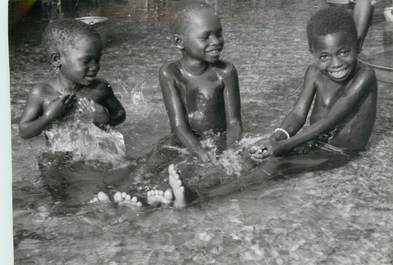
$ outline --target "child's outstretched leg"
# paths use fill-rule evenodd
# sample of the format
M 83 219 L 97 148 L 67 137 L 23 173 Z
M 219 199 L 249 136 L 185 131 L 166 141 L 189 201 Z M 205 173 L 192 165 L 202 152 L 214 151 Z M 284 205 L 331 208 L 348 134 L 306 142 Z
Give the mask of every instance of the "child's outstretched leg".
M 172 202 L 173 200 L 173 195 L 171 190 L 169 189 L 165 191 L 159 190 L 154 189 L 147 192 L 147 202 L 149 205 L 156 206 L 160 204 L 168 204 Z
M 186 206 L 185 193 L 185 189 L 179 175 L 176 170 L 175 166 L 172 164 L 168 166 L 169 179 L 169 183 L 172 189 L 172 190 L 174 197 L 174 206 L 177 208 L 182 208 Z

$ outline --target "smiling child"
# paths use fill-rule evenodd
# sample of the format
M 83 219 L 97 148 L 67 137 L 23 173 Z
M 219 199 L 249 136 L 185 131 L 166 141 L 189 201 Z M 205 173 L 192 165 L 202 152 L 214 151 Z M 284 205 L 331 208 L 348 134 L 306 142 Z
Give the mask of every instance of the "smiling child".
M 280 128 L 276 129 L 272 137 L 274 141 L 272 153 L 277 156 L 287 154 L 293 149 L 311 140 L 327 143 L 346 152 L 356 152 L 364 150 L 370 137 L 376 116 L 377 90 L 377 84 L 374 71 L 357 60 L 360 42 L 358 41 L 356 29 L 352 16 L 344 9 L 331 7 L 318 11 L 309 21 L 307 27 L 307 34 L 310 51 L 314 58 L 314 63 L 309 66 L 305 74 L 303 89 L 292 111 L 287 115 Z M 303 127 L 310 112 L 310 127 Z

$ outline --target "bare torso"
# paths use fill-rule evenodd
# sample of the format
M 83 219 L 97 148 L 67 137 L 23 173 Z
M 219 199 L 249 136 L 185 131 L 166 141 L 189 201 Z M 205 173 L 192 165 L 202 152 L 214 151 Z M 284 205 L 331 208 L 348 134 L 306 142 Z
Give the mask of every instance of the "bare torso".
M 367 143 L 372 131 L 376 115 L 377 87 L 376 83 L 370 86 L 359 102 L 354 107 L 350 114 L 348 115 L 334 128 L 335 132 L 334 136 L 330 143 L 334 145 L 345 149 L 358 150 L 364 149 L 366 143 Z M 326 117 L 339 98 L 345 94 L 347 89 L 351 84 L 353 77 L 348 83 L 338 83 L 331 80 L 326 76 L 322 74 L 319 74 L 315 82 L 316 88 L 316 94 L 313 109 L 310 118 L 310 123 L 312 124 Z M 359 74 L 363 71 L 371 71 L 365 66 L 359 64 L 357 71 L 355 75 Z
M 224 95 L 223 70 L 218 67 L 212 67 L 207 71 L 198 76 L 192 75 L 185 70 L 178 61 L 171 65 L 179 75 L 176 75 L 175 85 L 178 91 L 185 112 L 185 116 L 190 127 L 195 133 L 200 135 L 208 130 L 219 131 L 223 131 L 226 129 L 225 108 Z

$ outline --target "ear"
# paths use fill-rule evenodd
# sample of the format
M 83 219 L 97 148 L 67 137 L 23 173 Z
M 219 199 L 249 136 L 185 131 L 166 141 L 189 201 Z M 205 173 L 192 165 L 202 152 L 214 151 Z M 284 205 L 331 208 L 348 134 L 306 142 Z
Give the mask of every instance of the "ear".
M 177 34 L 173 34 L 173 38 L 175 45 L 178 49 L 182 50 L 184 49 L 184 45 L 183 38 L 181 35 L 176 33 Z
M 52 65 L 57 68 L 61 66 L 61 57 L 59 52 L 53 52 L 51 53 L 50 54 L 50 61 L 51 65 Z

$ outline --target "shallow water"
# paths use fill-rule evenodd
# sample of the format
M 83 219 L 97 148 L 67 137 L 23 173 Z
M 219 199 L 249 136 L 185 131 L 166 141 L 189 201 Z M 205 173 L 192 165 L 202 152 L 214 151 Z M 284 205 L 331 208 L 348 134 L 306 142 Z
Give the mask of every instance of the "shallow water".
M 180 211 L 170 208 L 142 212 L 128 207 L 109 204 L 92 204 L 81 207 L 67 208 L 55 200 L 46 189 L 33 154 L 39 154 L 46 150 L 43 136 L 26 141 L 18 137 L 17 124 L 27 95 L 33 84 L 51 74 L 39 43 L 45 21 L 32 16 L 22 21 L 17 31 L 11 33 L 10 55 L 13 147 L 13 184 L 15 264 L 338 264 L 391 264 L 393 260 L 393 194 L 392 173 L 393 151 L 393 86 L 379 82 L 378 113 L 373 135 L 368 150 L 342 167 L 330 170 L 305 173 L 268 182 L 222 198 L 218 198 Z M 278 125 L 293 104 L 302 82 L 304 71 L 312 59 L 305 40 L 305 24 L 309 16 L 323 5 L 322 1 L 305 0 L 255 1 L 208 1 L 215 5 L 222 19 L 225 41 L 223 58 L 234 63 L 239 73 L 242 101 L 242 114 L 245 132 L 267 134 Z M 170 132 L 158 82 L 158 69 L 165 62 L 172 60 L 178 56 L 169 38 L 168 18 L 175 1 L 129 1 L 101 1 L 109 4 L 100 11 L 111 20 L 96 27 L 105 38 L 106 48 L 102 60 L 100 75 L 108 80 L 127 109 L 127 121 L 117 128 L 124 136 L 128 156 L 137 157 L 148 152 L 156 141 Z M 371 27 L 363 51 L 366 55 L 383 51 L 383 27 L 382 8 L 390 1 L 380 1 L 375 9 L 374 23 Z M 101 188 L 90 186 L 92 194 Z

